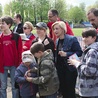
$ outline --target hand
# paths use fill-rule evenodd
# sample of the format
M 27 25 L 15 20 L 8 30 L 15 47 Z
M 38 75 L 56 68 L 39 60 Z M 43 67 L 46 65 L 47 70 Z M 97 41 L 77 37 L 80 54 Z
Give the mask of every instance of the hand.
M 27 46 L 23 46 L 23 49 L 27 49 L 28 47 Z
M 28 73 L 30 73 L 30 70 L 26 71 L 26 72 L 24 76 L 27 77 L 28 77 Z
M 75 59 L 68 59 L 69 66 L 70 65 L 74 65 L 78 63 L 79 63 L 81 62 Z
M 32 82 L 33 78 L 32 80 L 32 77 L 28 77 L 27 75 L 26 79 L 28 82 Z
M 67 53 L 66 55 L 66 52 L 62 51 L 59 51 L 58 54 L 62 57 L 66 57 Z

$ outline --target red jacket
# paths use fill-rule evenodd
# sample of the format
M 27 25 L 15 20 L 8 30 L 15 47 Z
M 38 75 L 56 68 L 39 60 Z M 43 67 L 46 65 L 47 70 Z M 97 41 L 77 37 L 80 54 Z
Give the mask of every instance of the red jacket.
M 23 51 L 31 50 L 30 49 L 30 48 L 32 44 L 32 42 L 35 38 L 36 37 L 32 34 L 29 39 L 29 40 L 26 41 L 23 46 Z
M 55 34 L 55 33 L 52 32 L 52 28 L 51 28 L 53 23 L 55 22 L 48 22 L 47 25 L 49 29 L 49 37 L 53 39 L 51 40 L 53 40 L 55 44 L 57 38 Z M 67 29 L 67 30 L 66 34 L 73 35 L 74 35 L 74 34 L 71 29 L 68 23 L 66 22 L 65 22 Z M 59 21 L 60 21 L 59 17 L 58 20 Z
M 15 59 L 15 64 L 14 65 L 17 67 L 17 66 L 19 66 L 19 64 L 21 63 L 21 53 L 22 53 L 22 40 L 21 40 L 21 37 L 18 34 L 19 38 L 18 38 L 18 42 L 16 42 L 16 40 L 14 39 L 14 34 L 12 33 L 12 45 L 13 45 L 13 50 L 15 55 L 14 60 Z M 4 73 L 4 57 L 3 57 L 3 34 L 0 35 L 0 71 L 1 73 Z M 18 44 L 17 44 L 18 43 Z

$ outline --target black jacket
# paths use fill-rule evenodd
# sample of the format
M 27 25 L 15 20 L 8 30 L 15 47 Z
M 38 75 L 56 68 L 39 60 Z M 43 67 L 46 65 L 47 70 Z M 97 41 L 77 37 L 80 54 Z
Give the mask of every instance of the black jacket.
M 17 27 L 17 28 L 16 33 L 21 34 L 19 33 L 23 33 L 23 24 L 21 23 L 17 25 L 19 26 L 18 27 L 16 26 L 14 27 L 13 31 L 13 33 L 16 27 Z

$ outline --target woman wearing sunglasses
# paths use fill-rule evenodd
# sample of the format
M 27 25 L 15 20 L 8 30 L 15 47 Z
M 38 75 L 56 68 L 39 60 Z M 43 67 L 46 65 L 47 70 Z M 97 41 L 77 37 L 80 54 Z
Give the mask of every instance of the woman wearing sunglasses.
M 24 23 L 23 28 L 24 33 L 29 40 L 26 40 L 23 46 L 23 51 L 29 50 L 33 40 L 35 39 L 35 37 L 32 32 L 33 28 L 33 24 L 30 22 L 28 21 Z

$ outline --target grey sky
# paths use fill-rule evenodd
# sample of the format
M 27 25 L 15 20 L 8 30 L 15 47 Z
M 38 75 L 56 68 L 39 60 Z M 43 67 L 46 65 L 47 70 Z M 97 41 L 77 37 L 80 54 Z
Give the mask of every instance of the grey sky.
M 97 0 L 66 0 L 67 3 L 73 5 L 80 5 L 78 4 L 84 2 L 86 5 L 87 6 L 93 5 Z

